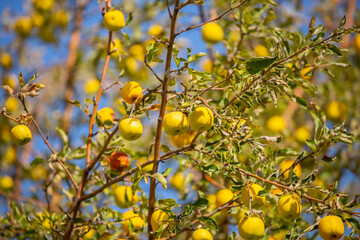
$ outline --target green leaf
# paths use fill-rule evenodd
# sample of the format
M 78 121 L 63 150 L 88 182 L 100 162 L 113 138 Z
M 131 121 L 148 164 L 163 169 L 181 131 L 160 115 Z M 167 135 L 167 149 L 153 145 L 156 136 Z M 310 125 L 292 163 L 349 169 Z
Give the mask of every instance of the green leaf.
M 245 62 L 247 71 L 251 74 L 256 74 L 260 72 L 262 70 L 270 66 L 276 61 L 277 57 L 266 57 L 262 58 L 252 58 L 248 60 Z
M 298 104 L 300 106 L 305 109 L 307 109 L 307 104 L 306 100 L 300 97 L 296 97 L 296 101 Z
M 205 223 L 206 225 L 215 230 L 217 230 L 217 225 L 216 223 L 212 218 L 208 217 L 200 217 L 197 219 Z
M 24 85 L 24 80 L 22 76 L 22 74 L 20 71 L 18 79 L 20 86 L 21 87 L 25 86 Z
M 32 167 L 43 163 L 46 161 L 42 158 L 38 157 L 37 157 L 31 162 L 30 166 L 31 164 Z
M 202 57 L 208 55 L 205 53 L 201 52 L 198 54 L 192 55 L 192 56 L 188 58 L 188 63 L 194 62 L 195 61 Z
M 158 173 L 156 173 L 152 175 L 149 176 L 155 179 L 162 185 L 164 189 L 167 189 L 167 182 L 165 178 L 162 174 Z
M 58 133 L 62 139 L 65 147 L 66 146 L 68 145 L 68 137 L 64 130 L 58 127 L 56 127 L 56 129 Z
M 169 175 L 171 173 L 172 169 L 170 168 L 168 168 L 166 169 L 162 172 L 162 175 L 165 177 Z
M 339 48 L 332 44 L 329 44 L 328 47 L 328 49 L 334 53 L 338 56 L 342 56 L 342 54 Z

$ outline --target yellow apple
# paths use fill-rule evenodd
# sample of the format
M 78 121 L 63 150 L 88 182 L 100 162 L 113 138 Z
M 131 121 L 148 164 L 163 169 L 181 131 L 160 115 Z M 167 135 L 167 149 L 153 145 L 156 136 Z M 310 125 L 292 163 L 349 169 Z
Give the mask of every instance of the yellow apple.
M 0 189 L 1 189 L 5 191 L 9 191 L 9 190 L 13 189 L 14 185 L 14 183 L 13 179 L 9 176 L 4 176 L 0 177 Z
M 214 120 L 213 112 L 208 108 L 206 107 L 197 107 L 189 116 L 189 122 L 191 129 L 201 132 L 205 131 L 211 128 L 213 124 Z
M 0 63 L 1 61 L 1 66 L 6 69 L 10 69 L 12 66 L 13 65 L 11 56 L 10 54 L 5 52 L 6 53 L 2 53 L 1 56 L 1 58 Z
M 278 210 L 279 216 L 285 219 L 289 220 L 293 220 L 300 217 L 302 209 L 301 202 L 300 198 L 296 195 L 287 195 L 282 197 L 281 197 L 278 203 Z
M 238 228 L 240 236 L 246 240 L 251 240 L 260 239 L 264 234 L 264 233 L 265 228 L 263 220 L 258 217 L 244 217 L 239 221 L 238 226 Z
M 136 44 L 132 45 L 129 49 L 129 55 L 142 62 L 144 61 L 146 50 L 142 44 Z
M 151 36 L 153 36 L 158 37 L 163 31 L 163 29 L 161 25 L 155 24 L 156 25 L 151 25 L 148 30 L 148 34 Z
M 237 224 L 243 217 L 247 216 L 244 214 L 249 210 L 245 207 L 242 207 L 245 209 L 241 209 L 240 207 L 237 207 L 237 213 L 232 214 L 232 215 L 236 222 Z
M 16 149 L 12 146 L 10 146 L 7 151 L 5 155 L 5 159 L 6 163 L 10 165 L 11 164 L 15 163 L 15 162 L 17 158 L 17 154 Z
M 268 50 L 264 45 L 259 44 L 255 46 L 254 49 L 254 53 L 255 53 L 257 57 L 265 57 L 270 56 L 270 54 Z
M 282 172 L 289 168 L 294 162 L 295 161 L 289 160 L 285 161 L 284 161 L 280 164 L 279 168 L 280 166 L 280 172 Z M 293 171 L 298 178 L 302 177 L 301 176 L 302 170 L 300 164 L 297 164 L 293 169 Z M 289 170 L 284 173 L 285 178 L 288 178 L 289 176 L 289 172 L 292 170 Z
M 223 40 L 224 34 L 222 27 L 218 24 L 214 22 L 210 22 L 212 23 L 205 24 L 202 29 L 202 36 L 204 41 L 211 44 L 214 44 L 222 40 Z
M 119 10 L 112 10 L 105 13 L 103 22 L 105 27 L 110 31 L 117 31 L 121 29 L 125 26 L 125 19 L 123 13 Z
M 346 106 L 342 103 L 337 101 L 333 101 L 327 106 L 326 110 L 326 114 L 329 119 L 337 121 L 341 121 L 345 119 L 346 110 Z
M 119 56 L 123 51 L 123 46 L 120 40 L 121 39 L 116 39 L 112 41 L 111 44 L 110 48 L 111 56 L 112 57 L 118 58 Z
M 34 167 L 31 167 L 30 172 L 30 178 L 35 181 L 41 180 L 39 179 L 45 180 L 48 175 L 49 175 L 47 169 L 43 166 L 39 164 Z
M 264 205 L 265 201 L 265 196 L 258 196 L 258 193 L 264 189 L 260 186 L 260 185 L 252 183 L 249 183 L 249 188 L 245 187 L 245 189 L 244 187 L 241 193 L 241 200 L 244 204 L 245 206 L 249 207 L 250 200 L 249 193 L 249 191 L 252 198 L 252 200 L 251 204 L 252 208 L 258 208 Z
M 154 212 L 151 217 L 151 224 L 153 231 L 158 231 L 161 226 L 165 226 L 163 228 L 163 231 L 166 227 L 168 218 L 169 218 L 169 215 L 165 212 L 161 210 L 158 210 Z
M 304 125 L 296 129 L 295 134 L 295 139 L 300 143 L 304 143 L 306 140 L 311 138 L 311 134 L 308 128 Z
M 152 172 L 153 168 L 153 164 L 150 164 L 142 168 L 142 171 L 145 172 Z M 140 165 L 148 161 L 146 157 L 140 157 L 138 160 L 138 162 Z M 152 160 L 153 158 L 154 157 L 149 158 Z
M 13 140 L 17 145 L 24 145 L 31 141 L 32 135 L 30 129 L 25 125 L 17 125 L 11 129 L 11 132 Z
M 56 11 L 53 16 L 54 23 L 58 26 L 62 27 L 63 28 L 67 26 L 68 22 L 68 15 L 66 11 L 64 10 L 58 10 L 60 11 Z
M 25 37 L 29 35 L 31 31 L 32 27 L 32 19 L 29 17 L 19 17 L 15 24 L 15 29 L 17 33 L 21 36 Z
M 126 118 L 122 120 L 121 120 L 119 124 L 119 132 L 120 134 L 125 140 L 132 141 L 139 139 L 142 135 L 143 131 L 143 127 L 140 120 L 136 118 Z
M 6 100 L 5 105 L 6 111 L 13 113 L 18 109 L 18 101 L 16 97 L 10 97 Z
M 202 62 L 202 69 L 205 71 L 209 73 L 212 73 L 213 71 L 214 66 L 213 65 L 213 61 L 212 63 L 211 59 L 207 58 Z
M 359 56 L 360 54 L 360 34 L 357 34 L 355 38 L 354 39 L 354 46 L 356 51 Z
M 131 206 L 135 203 L 137 199 L 136 195 L 134 195 L 132 194 L 132 190 L 130 186 L 126 186 L 122 185 L 115 188 L 114 188 L 113 192 L 116 204 L 121 208 L 127 208 Z
M 211 234 L 208 230 L 204 229 L 197 229 L 197 230 L 193 232 L 192 236 L 192 240 L 213 240 L 213 238 Z
M 101 126 L 103 126 L 108 129 L 113 127 L 114 125 L 114 119 L 116 119 L 116 116 L 115 111 L 108 107 L 106 107 L 101 109 L 96 113 L 97 115 L 98 124 Z
M 100 83 L 98 79 L 91 79 L 87 81 L 86 82 L 84 86 L 84 92 L 88 95 L 90 95 L 98 92 L 100 88 Z
M 286 126 L 287 126 L 285 121 L 283 117 L 281 116 L 274 116 L 270 118 L 266 121 L 266 127 L 269 131 L 276 132 L 280 132 L 284 130 L 285 130 Z
M 169 183 L 170 181 L 170 183 L 175 189 L 179 191 L 183 191 L 184 190 L 185 180 L 184 176 L 182 172 L 178 172 L 170 179 Z
M 127 74 L 132 75 L 136 75 L 140 70 L 140 65 L 138 61 L 134 57 L 130 56 L 126 58 L 120 63 L 120 68 L 124 68 Z
M 50 10 L 53 6 L 54 2 L 54 0 L 33 0 L 34 6 L 36 9 L 46 11 Z
M 45 18 L 41 13 L 35 12 L 33 16 L 32 17 L 32 25 L 39 28 L 43 26 L 45 22 Z
M 195 135 L 195 132 L 191 131 L 189 131 L 183 134 L 176 135 L 171 137 L 171 140 L 174 145 L 179 148 L 189 145 L 193 139 Z
M 164 116 L 163 123 L 164 128 L 166 133 L 173 136 L 186 133 L 188 131 L 189 125 L 188 119 L 185 114 L 179 111 L 174 111 L 176 112 L 172 112 L 168 113 Z
M 131 210 L 124 213 L 123 216 L 124 222 L 123 220 L 122 227 L 123 231 L 128 233 L 129 232 L 129 228 L 130 220 L 135 230 L 139 230 L 145 225 L 145 221 L 138 215 L 140 214 L 136 214 Z
M 216 194 L 216 205 L 218 208 L 222 206 L 234 198 L 234 196 L 233 192 L 229 189 L 221 189 L 223 190 L 219 190 Z
M 141 100 L 143 95 L 142 92 L 142 88 L 139 83 L 134 81 L 127 82 L 121 90 L 121 95 L 124 101 L 129 104 L 133 104 L 139 96 L 138 102 L 139 101 Z
M 336 240 L 341 239 L 341 238 L 344 234 L 344 226 L 343 222 L 340 217 L 334 216 L 324 216 L 320 221 L 318 228 L 320 236 L 325 240 Z

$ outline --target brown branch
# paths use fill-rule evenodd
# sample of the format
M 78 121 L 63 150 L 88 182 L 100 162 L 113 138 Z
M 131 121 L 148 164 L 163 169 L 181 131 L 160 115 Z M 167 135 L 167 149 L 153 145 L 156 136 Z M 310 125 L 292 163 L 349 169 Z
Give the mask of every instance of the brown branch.
M 345 27 L 349 27 L 353 25 L 354 23 L 354 15 L 356 11 L 356 0 L 348 0 L 347 12 L 346 13 L 347 21 L 345 25 Z M 350 45 L 350 35 L 346 35 L 348 36 L 344 36 L 343 41 L 340 45 L 341 47 L 348 48 Z
M 79 187 L 74 198 L 73 203 L 71 214 L 72 219 L 75 219 L 79 211 L 81 203 L 81 197 L 83 193 L 84 188 L 87 182 L 89 173 L 96 162 L 91 160 L 91 147 L 93 132 L 93 128 L 95 120 L 95 116 L 97 111 L 98 105 L 102 95 L 105 77 L 109 62 L 110 58 L 110 53 L 112 38 L 112 32 L 109 30 L 109 34 L 107 46 L 107 53 L 105 61 L 102 72 L 100 83 L 100 88 L 95 102 L 94 103 L 93 111 L 90 119 L 89 130 L 86 149 L 86 164 L 81 180 Z M 70 240 L 74 225 L 71 219 L 68 223 L 64 237 L 64 240 Z M 105 11 L 109 11 L 111 8 L 111 0 L 105 1 L 106 7 Z
M 172 58 L 172 51 L 176 35 L 175 35 L 177 15 L 178 15 L 179 9 L 176 8 L 180 5 L 180 0 L 175 0 L 175 3 L 171 21 L 170 33 L 166 59 L 162 87 L 162 95 L 158 120 L 155 138 L 154 151 L 154 163 L 153 167 L 152 174 L 156 173 L 158 169 L 161 141 L 163 120 L 167 103 L 167 85 L 169 78 L 171 64 Z M 148 222 L 151 222 L 151 217 L 154 211 L 155 200 L 156 182 L 155 178 L 151 178 L 150 181 L 149 202 L 148 209 Z M 155 239 L 151 234 L 152 228 L 151 224 L 148 224 L 149 240 Z
M 246 3 L 249 0 L 243 0 L 241 3 L 235 6 L 230 8 L 223 13 L 221 14 L 217 17 L 209 20 L 200 24 L 193 26 L 187 28 L 182 30 L 175 34 L 175 38 L 176 37 L 184 32 L 189 31 L 196 28 L 200 27 L 208 23 L 216 21 L 220 19 L 231 11 L 238 8 L 242 7 L 242 5 Z
M 65 132 L 68 132 L 71 124 L 72 110 L 72 106 L 67 100 L 72 98 L 74 94 L 74 82 L 75 68 L 77 57 L 81 36 L 81 28 L 83 21 L 83 12 L 88 2 L 89 1 L 83 1 L 77 0 L 75 9 L 74 18 L 74 28 L 72 31 L 68 47 L 69 51 L 67 58 L 66 67 L 66 71 L 67 73 L 65 86 L 64 101 L 66 105 L 64 115 L 62 126 Z
M 151 71 L 158 81 L 162 83 L 163 81 L 156 73 L 148 63 L 146 57 L 147 59 L 147 55 L 146 54 L 144 58 L 144 62 L 146 66 L 147 67 L 148 67 L 150 71 Z

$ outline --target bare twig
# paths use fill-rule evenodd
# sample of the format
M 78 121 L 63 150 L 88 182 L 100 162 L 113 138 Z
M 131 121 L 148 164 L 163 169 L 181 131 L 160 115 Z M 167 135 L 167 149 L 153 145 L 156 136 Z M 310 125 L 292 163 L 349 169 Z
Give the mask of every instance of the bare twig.
M 194 26 L 192 26 L 182 30 L 175 34 L 175 38 L 176 37 L 184 32 L 189 31 L 196 28 L 200 27 L 208 23 L 216 21 L 220 19 L 231 11 L 235 9 L 239 8 L 245 4 L 248 0 L 243 0 L 241 3 L 235 6 L 230 8 L 223 13 L 221 14 L 217 17 L 202 23 Z

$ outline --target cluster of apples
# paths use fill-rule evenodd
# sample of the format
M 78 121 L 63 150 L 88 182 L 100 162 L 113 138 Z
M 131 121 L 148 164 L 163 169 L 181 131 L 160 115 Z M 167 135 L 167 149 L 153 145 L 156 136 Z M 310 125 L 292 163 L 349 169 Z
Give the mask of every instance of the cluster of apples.
M 264 222 L 259 214 L 250 212 L 246 213 L 250 205 L 250 196 L 251 198 L 251 208 L 261 208 L 265 203 L 265 196 L 260 196 L 257 194 L 264 189 L 259 185 L 251 182 L 240 192 L 240 201 L 245 205 L 245 210 L 238 209 L 238 213 L 233 216 L 236 221 L 237 220 L 239 233 L 242 238 L 247 240 L 254 239 L 260 239 L 264 234 L 265 230 L 265 226 Z M 278 201 L 278 213 L 281 218 L 291 221 L 300 217 L 302 209 L 300 197 L 296 194 L 283 194 Z M 330 215 L 322 218 L 319 223 L 319 227 L 318 227 L 320 236 L 325 240 L 339 240 L 344 234 L 344 225 L 341 219 L 337 216 L 330 216 Z M 229 189 L 223 189 L 218 191 L 215 198 L 216 206 L 219 208 L 235 198 L 235 194 Z M 222 214 L 226 214 L 227 210 L 223 210 Z M 213 239 L 209 237 L 203 239 Z M 276 192 L 282 193 L 281 190 Z

